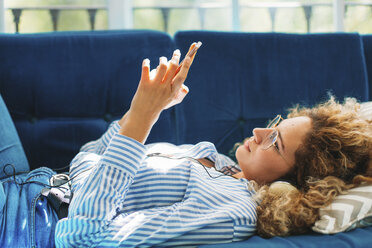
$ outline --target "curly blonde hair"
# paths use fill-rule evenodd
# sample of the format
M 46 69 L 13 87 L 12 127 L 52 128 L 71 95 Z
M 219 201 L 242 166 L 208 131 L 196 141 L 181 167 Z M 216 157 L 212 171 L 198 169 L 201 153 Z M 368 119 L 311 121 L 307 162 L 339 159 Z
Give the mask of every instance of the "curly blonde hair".
M 258 219 L 257 226 L 258 234 L 264 237 L 281 236 L 308 232 L 319 217 L 319 209 L 331 203 L 335 196 L 346 193 L 350 189 L 364 182 L 372 184 L 372 123 L 360 117 L 360 106 L 355 99 L 349 98 L 343 103 L 338 103 L 332 96 L 328 101 L 311 108 L 301 108 L 297 106 L 289 111 L 288 118 L 307 115 L 312 121 L 312 130 L 306 134 L 302 144 L 295 153 L 295 164 L 293 170 L 281 180 L 288 181 L 298 189 L 292 190 L 279 194 L 270 190 L 270 185 L 265 185 L 259 188 L 257 198 L 260 202 L 257 211 Z

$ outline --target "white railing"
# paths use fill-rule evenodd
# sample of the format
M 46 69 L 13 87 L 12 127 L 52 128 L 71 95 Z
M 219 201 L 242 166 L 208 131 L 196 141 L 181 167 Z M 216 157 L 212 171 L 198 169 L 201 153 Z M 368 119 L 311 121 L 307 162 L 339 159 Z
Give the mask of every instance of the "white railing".
M 223 2 L 205 3 L 201 3 L 197 5 L 183 5 L 174 3 L 166 5 L 162 4 L 145 6 L 137 6 L 133 5 L 133 0 L 108 0 L 106 5 L 100 5 L 78 6 L 74 5 L 68 6 L 63 5 L 57 6 L 14 7 L 3 7 L 4 0 L 0 0 L 0 32 L 4 32 L 4 11 L 9 10 L 12 12 L 15 30 L 18 34 L 22 14 L 24 11 L 35 10 L 45 10 L 49 11 L 54 31 L 58 31 L 58 22 L 60 11 L 82 10 L 86 10 L 90 25 L 91 30 L 95 30 L 95 18 L 98 10 L 103 10 L 108 11 L 108 17 L 109 29 L 119 29 L 124 28 L 129 29 L 133 28 L 133 12 L 139 10 L 148 9 L 159 10 L 162 15 L 164 25 L 163 30 L 168 32 L 169 16 L 171 11 L 182 9 L 192 9 L 197 10 L 201 29 L 205 29 L 205 13 L 207 9 L 224 9 L 231 11 L 232 25 L 231 30 L 240 31 L 240 21 L 239 14 L 242 9 L 246 9 L 263 8 L 268 10 L 270 15 L 272 31 L 275 31 L 276 14 L 278 9 L 289 8 L 302 8 L 304 12 L 307 26 L 307 32 L 311 31 L 310 23 L 311 23 L 313 7 L 324 6 L 333 8 L 333 13 L 334 31 L 344 31 L 344 15 L 348 6 L 368 6 L 372 7 L 372 1 L 367 1 L 353 2 L 341 0 L 335 0 L 322 3 L 316 2 L 293 1 L 265 2 L 239 3 L 239 0 L 233 0 L 229 3 Z
M 5 28 L 5 20 L 4 16 L 5 12 L 4 5 L 4 0 L 0 0 L 0 32 L 4 32 Z
M 57 32 L 58 26 L 58 18 L 61 11 L 82 10 L 86 10 L 88 15 L 87 16 L 89 19 L 90 26 L 91 30 L 95 30 L 95 19 L 97 10 L 106 9 L 105 5 L 100 6 L 88 5 L 90 6 L 60 5 L 56 5 L 52 6 L 41 6 L 29 7 L 25 7 L 5 8 L 11 10 L 13 17 L 13 21 L 15 26 L 15 30 L 17 34 L 19 31 L 19 26 L 21 18 L 21 16 L 24 11 L 37 10 L 45 10 L 49 11 L 51 18 L 51 19 L 53 26 L 53 30 Z

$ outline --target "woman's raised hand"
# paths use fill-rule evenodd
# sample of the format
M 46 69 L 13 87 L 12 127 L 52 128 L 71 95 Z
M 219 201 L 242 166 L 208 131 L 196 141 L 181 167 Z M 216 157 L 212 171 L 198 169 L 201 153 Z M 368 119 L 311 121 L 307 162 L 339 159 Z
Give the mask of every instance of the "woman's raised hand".
M 179 50 L 175 50 L 171 59 L 168 63 L 167 58 L 163 57 L 160 58 L 158 67 L 150 73 L 150 61 L 147 59 L 144 60 L 142 66 L 142 72 L 141 79 L 139 83 L 137 91 L 132 101 L 131 110 L 140 112 L 146 118 L 150 118 L 156 121 L 157 118 L 163 110 L 168 108 L 182 101 L 187 92 L 183 86 L 182 88 L 183 83 L 187 77 L 188 71 L 191 65 L 191 58 L 186 57 L 180 71 L 176 73 L 178 66 L 179 66 L 180 54 Z
M 120 123 L 121 127 L 120 133 L 127 136 L 135 139 L 140 142 L 144 143 L 152 127 L 158 119 L 163 110 L 181 102 L 189 90 L 183 85 L 188 73 L 190 67 L 193 59 L 187 56 L 184 60 L 181 68 L 177 74 L 177 69 L 179 66 L 180 54 L 180 50 L 175 50 L 171 59 L 168 63 L 167 58 L 163 57 L 159 58 L 159 64 L 156 70 L 150 73 L 150 61 L 146 58 L 142 64 L 142 72 L 140 81 L 136 92 L 132 100 L 131 106 L 124 119 L 122 119 Z

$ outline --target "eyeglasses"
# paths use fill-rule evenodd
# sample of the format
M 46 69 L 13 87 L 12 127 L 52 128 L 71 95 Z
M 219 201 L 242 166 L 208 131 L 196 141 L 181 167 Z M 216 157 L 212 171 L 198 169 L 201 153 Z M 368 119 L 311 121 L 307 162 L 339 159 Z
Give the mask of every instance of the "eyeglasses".
M 277 115 L 267 126 L 267 128 L 273 129 L 265 138 L 262 143 L 263 150 L 266 150 L 272 147 L 274 147 L 286 163 L 288 163 L 280 151 L 277 143 L 279 134 L 278 130 L 276 128 L 280 122 L 283 119 L 281 115 Z

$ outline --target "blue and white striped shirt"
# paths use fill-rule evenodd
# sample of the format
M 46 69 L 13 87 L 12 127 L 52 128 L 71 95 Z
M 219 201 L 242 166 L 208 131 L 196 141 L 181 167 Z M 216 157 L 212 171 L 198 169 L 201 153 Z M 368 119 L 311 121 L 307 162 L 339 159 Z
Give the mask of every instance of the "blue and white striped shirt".
M 72 190 L 74 195 L 70 205 L 68 217 L 57 222 L 55 237 L 57 247 L 111 247 L 115 246 L 130 247 L 196 246 L 200 244 L 221 243 L 243 240 L 255 233 L 256 219 L 256 203 L 252 198 L 254 191 L 248 189 L 248 181 L 227 176 L 212 178 L 208 175 L 205 169 L 214 177 L 223 174 L 213 168 L 205 168 L 189 159 L 172 159 L 154 156 L 150 157 L 145 155 L 152 153 L 165 153 L 177 157 L 208 158 L 214 162 L 217 170 L 234 163 L 224 155 L 218 154 L 213 144 L 206 142 L 190 145 L 177 146 L 165 143 L 158 143 L 145 146 L 130 138 L 118 134 L 119 126 L 115 121 L 106 133 L 99 139 L 86 144 L 71 163 L 70 174 L 72 178 Z

